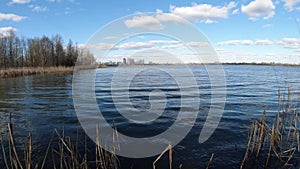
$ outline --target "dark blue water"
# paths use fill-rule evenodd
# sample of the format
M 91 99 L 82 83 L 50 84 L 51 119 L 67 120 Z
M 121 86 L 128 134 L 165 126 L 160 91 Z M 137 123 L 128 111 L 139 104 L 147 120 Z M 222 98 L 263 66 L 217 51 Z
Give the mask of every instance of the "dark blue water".
M 188 135 L 174 149 L 173 158 L 175 168 L 182 164 L 183 168 L 204 168 L 212 153 L 214 153 L 214 160 L 211 168 L 218 168 L 222 166 L 229 168 L 238 168 L 243 158 L 246 147 L 249 127 L 253 119 L 259 119 L 265 110 L 270 123 L 274 121 L 277 111 L 278 88 L 285 92 L 287 87 L 291 88 L 296 98 L 299 93 L 300 85 L 300 67 L 278 66 L 229 65 L 224 65 L 227 95 L 224 113 L 218 127 L 212 136 L 203 144 L 198 144 L 198 139 L 209 109 L 211 100 L 211 85 L 208 74 L 204 66 L 190 66 L 196 80 L 200 95 L 201 106 L 199 108 L 197 120 Z M 63 74 L 61 75 L 53 75 L 20 77 L 12 79 L 0 79 L 0 122 L 1 132 L 6 133 L 9 120 L 9 112 L 12 112 L 16 142 L 19 147 L 23 147 L 24 141 L 28 133 L 32 131 L 34 148 L 34 158 L 41 159 L 48 145 L 54 127 L 60 131 L 65 130 L 66 135 L 76 138 L 77 131 L 81 134 L 85 133 L 78 123 L 72 100 L 72 74 Z M 130 84 L 129 96 L 131 104 L 137 109 L 142 111 L 151 108 L 148 94 L 156 88 L 164 92 L 167 100 L 165 111 L 154 123 L 140 124 L 133 123 L 121 116 L 115 108 L 111 95 L 111 83 L 114 72 L 119 71 L 123 72 L 130 71 L 131 67 L 111 67 L 97 70 L 96 87 L 96 95 L 99 108 L 108 122 L 114 122 L 119 132 L 134 137 L 147 137 L 156 135 L 168 129 L 174 122 L 179 112 L 181 100 L 180 87 L 171 76 L 154 68 L 148 69 L 133 78 Z M 143 159 L 120 158 L 121 168 L 151 168 L 155 157 Z M 166 157 L 158 164 L 163 167 L 168 164 Z M 170 66 L 168 67 L 180 71 L 183 66 Z M 122 94 L 122 90 L 117 91 Z

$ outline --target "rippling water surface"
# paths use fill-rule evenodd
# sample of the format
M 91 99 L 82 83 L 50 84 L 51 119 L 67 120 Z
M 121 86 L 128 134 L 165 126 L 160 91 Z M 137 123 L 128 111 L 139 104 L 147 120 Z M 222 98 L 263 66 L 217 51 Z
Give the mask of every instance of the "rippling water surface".
M 224 65 L 227 95 L 224 113 L 220 123 L 214 134 L 203 144 L 198 144 L 198 138 L 209 110 L 211 101 L 211 82 L 204 66 L 190 66 L 195 78 L 200 94 L 200 105 L 197 119 L 194 126 L 184 140 L 174 148 L 174 167 L 182 164 L 183 168 L 203 168 L 209 159 L 211 154 L 215 154 L 212 167 L 217 168 L 224 165 L 228 168 L 238 168 L 244 154 L 247 142 L 248 129 L 253 119 L 259 119 L 265 109 L 269 122 L 273 121 L 277 111 L 278 88 L 291 87 L 295 94 L 300 92 L 300 67 L 276 66 L 230 65 Z M 108 122 L 114 122 L 120 132 L 133 137 L 147 137 L 154 136 L 168 129 L 174 122 L 180 110 L 183 96 L 193 95 L 194 90 L 188 90 L 189 86 L 185 86 L 185 93 L 180 93 L 180 87 L 174 78 L 167 73 L 160 70 L 161 66 L 147 67 L 139 73 L 131 80 L 129 88 L 129 98 L 126 88 L 111 88 L 111 84 L 115 71 L 122 72 L 125 77 L 127 72 L 134 67 L 111 67 L 97 70 L 96 84 L 96 96 L 99 108 Z M 34 158 L 42 158 L 50 139 L 53 129 L 64 130 L 66 134 L 76 139 L 76 133 L 84 133 L 78 122 L 72 101 L 72 75 L 68 74 L 60 75 L 32 76 L 10 79 L 0 79 L 0 123 L 1 131 L 5 133 L 9 119 L 9 112 L 12 112 L 12 117 L 17 145 L 21 147 L 29 131 L 33 133 L 35 152 Z M 131 112 L 131 106 L 142 113 L 152 108 L 155 104 L 165 103 L 166 107 L 159 118 L 152 123 L 136 124 L 120 115 L 115 104 L 122 107 L 122 111 Z M 137 159 L 120 158 L 122 168 L 139 168 L 147 166 L 151 169 L 154 158 Z M 118 92 L 118 102 L 114 103 L 111 91 Z M 179 71 L 183 70 L 183 66 L 163 66 Z M 113 79 L 121 84 L 123 79 Z M 130 103 L 123 98 L 128 97 Z M 150 96 L 153 102 L 149 101 Z

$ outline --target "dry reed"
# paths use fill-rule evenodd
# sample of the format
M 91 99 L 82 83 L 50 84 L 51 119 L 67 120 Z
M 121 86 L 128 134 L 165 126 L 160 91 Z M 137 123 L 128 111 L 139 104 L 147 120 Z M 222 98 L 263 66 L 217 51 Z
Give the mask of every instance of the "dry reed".
M 0 69 L 0 78 L 12 78 L 21 76 L 36 75 L 41 74 L 58 73 L 71 72 L 73 71 L 73 67 L 65 67 L 59 66 L 61 67 L 45 67 L 47 68 L 39 67 L 30 67 L 18 68 Z
M 299 101 L 292 98 L 292 93 L 290 89 L 288 89 L 287 94 L 281 94 L 281 90 L 278 90 L 278 110 L 275 123 L 270 125 L 266 122 L 266 111 L 260 120 L 254 121 L 250 128 L 247 147 L 244 158 L 241 164 L 240 168 L 289 168 L 293 167 L 293 163 L 297 160 L 299 160 L 299 155 L 300 149 L 298 125 L 300 121 L 298 107 Z
M 69 136 L 65 136 L 64 129 L 60 134 L 55 128 L 52 133 L 51 138 L 46 151 L 43 159 L 41 163 L 38 162 L 32 158 L 34 148 L 32 142 L 32 135 L 30 132 L 24 145 L 24 156 L 20 155 L 15 142 L 11 120 L 8 125 L 7 142 L 3 139 L 2 133 L 0 136 L 1 146 L 4 164 L 5 169 L 32 169 L 30 168 L 39 169 L 49 168 L 60 169 L 87 169 L 93 166 L 98 169 L 117 169 L 119 165 L 118 157 L 113 153 L 108 152 L 103 149 L 99 144 L 94 146 L 96 158 L 96 161 L 88 161 L 88 154 L 93 151 L 89 149 L 87 145 L 87 135 L 84 136 L 84 144 L 79 140 L 78 131 L 77 134 L 77 139 L 74 144 Z M 49 156 L 50 152 L 52 157 L 49 161 Z M 83 154 L 79 151 L 83 148 Z M 112 147 L 115 151 L 117 146 Z M 111 150 L 106 147 L 104 148 L 107 150 Z M 58 142 L 55 142 L 55 137 Z M 101 138 L 98 135 L 97 138 Z M 113 140 L 117 140 L 114 137 Z M 114 145 L 118 145 L 115 142 Z M 4 145 L 8 144 L 8 146 Z M 48 164 L 52 162 L 52 164 Z

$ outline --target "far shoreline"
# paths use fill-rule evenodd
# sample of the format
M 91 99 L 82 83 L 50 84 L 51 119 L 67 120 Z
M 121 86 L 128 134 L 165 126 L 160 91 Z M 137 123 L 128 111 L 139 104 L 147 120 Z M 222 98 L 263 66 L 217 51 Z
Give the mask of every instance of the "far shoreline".
M 100 68 L 115 67 L 120 66 L 124 67 L 139 66 L 177 66 L 186 65 L 190 66 L 197 65 L 246 65 L 269 66 L 300 66 L 300 64 L 296 64 L 278 63 L 242 63 L 230 63 L 224 62 L 226 63 L 161 63 L 143 64 L 123 64 L 107 65 L 103 64 L 97 68 Z
M 14 78 L 18 77 L 36 75 L 52 74 L 71 73 L 74 71 L 74 67 L 66 67 L 61 66 L 57 67 L 44 67 L 46 68 L 40 67 L 30 67 L 16 68 L 0 69 L 0 79 Z M 289 66 L 296 67 L 300 66 L 300 64 L 295 64 L 275 63 L 191 63 L 183 64 L 185 63 L 179 64 L 161 64 L 156 63 L 152 64 L 142 64 L 126 65 L 120 64 L 122 65 L 107 65 L 101 64 L 96 67 L 103 69 L 101 68 L 117 67 L 119 66 L 124 67 L 145 66 L 181 66 L 183 65 L 194 66 L 200 65 L 198 66 L 204 65 L 202 66 L 209 65 L 223 65 L 221 66 L 228 65 L 234 65 L 239 66 L 237 65 L 262 66 Z M 93 65 L 92 69 L 95 68 Z

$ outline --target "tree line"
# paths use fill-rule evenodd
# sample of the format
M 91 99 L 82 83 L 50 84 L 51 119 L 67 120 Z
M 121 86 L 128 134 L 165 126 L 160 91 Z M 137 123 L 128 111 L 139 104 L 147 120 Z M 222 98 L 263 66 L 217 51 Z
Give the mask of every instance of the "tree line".
M 80 47 L 76 44 L 73 44 L 72 40 L 69 41 L 66 47 L 64 47 L 62 37 L 59 35 L 52 36 L 51 38 L 46 36 L 31 38 L 20 37 L 16 36 L 14 32 L 10 32 L 7 36 L 0 36 L 0 69 L 16 68 L 27 67 L 55 67 L 64 66 L 69 67 L 74 66 L 78 58 L 84 64 L 95 64 L 95 59 L 92 53 L 90 53 L 87 49 Z

